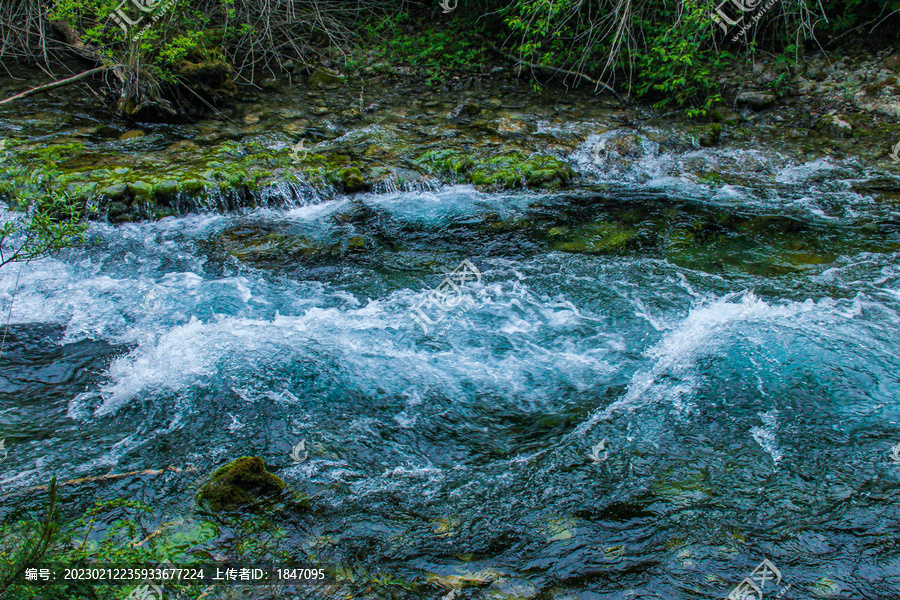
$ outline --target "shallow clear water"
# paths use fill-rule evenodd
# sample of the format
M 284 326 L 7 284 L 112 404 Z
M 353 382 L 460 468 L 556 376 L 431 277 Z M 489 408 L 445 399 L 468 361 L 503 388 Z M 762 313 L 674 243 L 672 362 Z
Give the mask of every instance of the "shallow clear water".
M 575 154 L 595 184 L 574 194 L 484 194 L 467 187 L 367 195 L 289 209 L 194 215 L 141 224 L 92 226 L 89 247 L 0 272 L 0 303 L 12 316 L 0 367 L 0 430 L 9 450 L 0 475 L 5 490 L 78 477 L 193 464 L 202 474 L 239 455 L 259 455 L 290 485 L 314 496 L 314 512 L 287 523 L 289 552 L 315 546 L 319 558 L 421 582 L 428 575 L 495 573 L 483 586 L 463 589 L 458 598 L 722 598 L 765 557 L 780 568 L 790 598 L 900 598 L 900 559 L 896 527 L 900 514 L 900 466 L 890 456 L 900 437 L 900 210 L 851 191 L 846 181 L 866 175 L 855 165 L 795 164 L 764 156 L 771 181 L 754 189 L 696 181 L 653 150 L 619 174 L 590 164 L 589 143 Z M 123 494 L 147 500 L 167 515 L 192 508 L 195 475 L 119 481 L 88 488 L 87 496 Z M 409 310 L 466 258 L 478 267 L 482 280 L 464 285 L 464 303 L 426 334 Z M 560 250 L 553 228 L 567 222 L 575 230 L 614 222 L 636 233 L 631 242 L 613 252 L 581 253 Z M 277 235 L 340 250 L 289 255 L 251 254 L 242 262 L 223 250 L 234 231 Z M 297 466 L 289 454 L 304 439 L 310 456 Z M 441 598 L 448 590 L 435 583 L 428 592 L 394 596 Z M 725 164 L 730 157 L 705 149 L 696 158 Z M 364 236 L 365 251 L 349 251 L 347 238 Z

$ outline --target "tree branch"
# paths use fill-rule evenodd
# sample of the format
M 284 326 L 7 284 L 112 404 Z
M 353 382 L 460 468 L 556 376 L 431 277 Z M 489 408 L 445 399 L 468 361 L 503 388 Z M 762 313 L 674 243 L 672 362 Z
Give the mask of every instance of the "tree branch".
M 104 72 L 112 68 L 104 66 L 89 70 L 68 78 L 47 84 L 30 89 L 11 97 L 0 101 L 0 105 L 8 103 L 18 99 L 24 98 L 32 95 L 49 91 L 53 89 L 68 85 L 96 74 Z

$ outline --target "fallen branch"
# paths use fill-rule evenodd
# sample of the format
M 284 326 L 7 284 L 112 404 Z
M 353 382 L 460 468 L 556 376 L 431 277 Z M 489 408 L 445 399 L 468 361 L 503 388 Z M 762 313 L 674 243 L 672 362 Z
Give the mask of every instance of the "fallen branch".
M 627 102 L 610 86 L 583 73 L 578 72 L 556 67 L 545 66 L 529 62 L 506 52 L 496 47 L 492 47 L 496 52 L 521 64 L 533 68 L 547 71 L 551 71 L 555 74 L 561 73 L 583 79 L 595 85 L 595 89 L 602 88 L 614 95 L 623 104 Z
M 105 67 L 97 67 L 68 78 L 47 84 L 30 89 L 11 97 L 0 101 L 0 105 L 8 103 L 18 99 L 24 98 L 32 95 L 49 91 L 53 89 L 68 85 L 96 74 L 104 72 L 112 68 L 104 66 Z
M 73 485 L 102 481 L 106 481 L 139 475 L 144 476 L 148 475 L 153 476 L 162 474 L 166 472 L 183 473 L 195 472 L 199 469 L 195 467 L 190 467 L 183 469 L 176 467 L 170 466 L 160 470 L 156 470 L 150 469 L 117 474 L 109 473 L 105 475 L 82 478 L 65 481 L 57 484 L 58 486 Z M 49 489 L 49 485 L 39 485 L 21 489 L 9 494 L 0 497 L 0 499 L 5 499 L 9 497 L 36 491 L 44 491 Z

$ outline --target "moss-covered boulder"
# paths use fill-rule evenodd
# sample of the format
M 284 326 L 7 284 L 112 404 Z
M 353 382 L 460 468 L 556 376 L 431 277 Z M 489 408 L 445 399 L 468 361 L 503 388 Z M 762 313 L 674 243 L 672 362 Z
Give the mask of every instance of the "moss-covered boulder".
M 266 470 L 266 465 L 261 457 L 240 457 L 215 471 L 203 486 L 198 494 L 198 500 L 214 511 L 230 511 L 245 507 L 259 506 L 261 501 L 276 499 L 288 488 L 282 479 Z
M 538 156 L 528 159 L 522 166 L 523 175 L 528 186 L 549 189 L 554 189 L 566 186 L 574 175 L 573 168 L 557 158 L 545 156 Z
M 687 133 L 690 138 L 697 141 L 701 147 L 710 147 L 717 146 L 720 140 L 723 128 L 722 124 L 718 123 L 710 123 L 705 125 L 697 126 L 689 128 Z
M 357 167 L 348 167 L 340 171 L 339 176 L 340 182 L 344 193 L 353 193 L 366 190 L 370 187 L 365 178 L 361 170 Z

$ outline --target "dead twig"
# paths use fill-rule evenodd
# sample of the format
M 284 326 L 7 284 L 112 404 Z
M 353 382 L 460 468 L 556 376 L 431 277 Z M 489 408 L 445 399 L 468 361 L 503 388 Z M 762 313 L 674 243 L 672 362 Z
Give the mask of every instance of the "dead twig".
M 113 68 L 104 66 L 88 70 L 71 77 L 33 88 L 11 97 L 0 101 L 0 105 L 12 102 L 35 94 L 42 93 L 80 81 L 93 75 L 102 73 Z
M 163 469 L 157 470 L 150 469 L 117 474 L 109 473 L 105 475 L 82 478 L 65 481 L 58 484 L 58 486 L 75 485 L 100 481 L 107 481 L 136 476 L 153 476 L 160 475 L 167 472 L 182 473 L 187 473 L 199 471 L 196 467 L 190 467 L 183 469 L 174 466 L 170 466 Z M 14 496 L 36 491 L 44 491 L 49 489 L 49 485 L 39 485 L 25 488 L 3 496 L 0 499 L 5 499 Z

